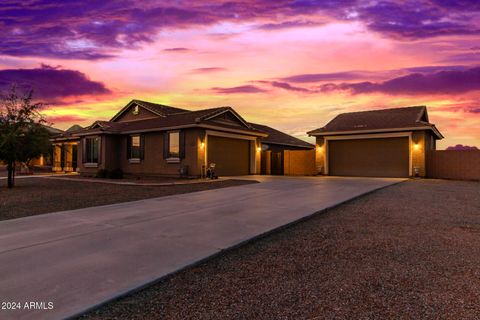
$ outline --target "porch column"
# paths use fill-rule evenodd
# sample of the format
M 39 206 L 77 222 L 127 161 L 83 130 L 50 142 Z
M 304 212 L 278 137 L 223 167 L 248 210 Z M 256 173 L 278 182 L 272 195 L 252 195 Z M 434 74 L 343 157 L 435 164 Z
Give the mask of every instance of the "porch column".
M 62 148 L 61 144 L 54 144 L 53 147 L 53 162 L 52 171 L 55 172 L 60 172 L 62 171 L 61 162 L 61 158 Z
M 73 170 L 72 158 L 73 152 L 72 144 L 70 143 L 65 143 L 64 146 L 64 152 L 65 152 L 64 156 L 65 160 L 64 169 L 65 172 L 72 172 Z

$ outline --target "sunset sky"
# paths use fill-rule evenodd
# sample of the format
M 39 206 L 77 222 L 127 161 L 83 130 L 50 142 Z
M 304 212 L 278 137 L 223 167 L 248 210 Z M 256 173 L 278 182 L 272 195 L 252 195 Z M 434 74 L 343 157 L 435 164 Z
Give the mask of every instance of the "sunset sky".
M 435 123 L 446 138 L 439 144 L 439 148 L 457 144 L 480 146 L 480 0 L 370 1 L 285 1 L 281 0 L 261 1 L 125 1 L 18 1 L 2 0 L 0 6 L 0 89 L 7 89 L 13 81 L 21 87 L 33 86 L 36 97 L 50 105 L 44 112 L 55 127 L 65 129 L 73 124 L 88 125 L 97 119 L 107 120 L 133 98 L 190 109 L 196 109 L 227 105 L 232 107 L 249 121 L 266 124 L 307 140 L 305 132 L 322 126 L 337 114 L 343 112 L 427 104 L 431 122 Z

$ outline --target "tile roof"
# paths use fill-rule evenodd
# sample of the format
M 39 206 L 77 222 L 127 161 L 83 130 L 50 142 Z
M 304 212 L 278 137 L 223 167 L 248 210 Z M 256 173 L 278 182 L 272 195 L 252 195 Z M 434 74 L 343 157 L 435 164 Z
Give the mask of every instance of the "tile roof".
M 155 103 L 140 100 L 134 99 L 132 102 L 158 114 L 167 115 L 175 114 L 176 113 L 189 112 L 189 110 L 173 107 Z
M 173 113 L 166 117 L 151 118 L 147 119 L 125 122 L 103 121 L 97 121 L 89 127 L 75 132 L 75 134 L 83 135 L 92 132 L 101 131 L 107 133 L 121 133 L 142 131 L 149 130 L 159 130 L 183 126 L 210 125 L 227 129 L 231 129 L 262 133 L 262 131 L 251 127 L 240 127 L 211 121 L 206 119 L 213 115 L 220 113 L 226 110 L 233 110 L 229 107 L 220 107 L 214 108 L 193 111 L 189 111 L 178 113 Z
M 362 131 L 374 130 L 395 129 L 421 127 L 430 127 L 434 128 L 434 125 L 428 122 L 428 118 L 427 111 L 425 106 L 414 106 L 410 107 L 387 109 L 366 111 L 345 113 L 340 114 L 333 119 L 323 127 L 309 132 L 307 133 L 311 135 L 321 134 L 327 132 Z
M 302 140 L 292 136 L 270 127 L 265 125 L 257 124 L 253 123 L 249 123 L 252 127 L 268 134 L 269 137 L 261 138 L 261 142 L 264 143 L 269 144 L 286 145 L 305 148 L 314 148 L 314 145 Z

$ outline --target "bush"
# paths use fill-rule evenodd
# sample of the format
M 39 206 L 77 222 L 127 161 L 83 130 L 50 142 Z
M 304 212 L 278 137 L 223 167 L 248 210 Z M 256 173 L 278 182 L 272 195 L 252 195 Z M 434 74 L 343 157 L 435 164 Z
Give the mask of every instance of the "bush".
M 113 169 L 113 170 L 109 172 L 108 178 L 113 179 L 122 179 L 123 177 L 123 173 L 122 169 L 116 168 L 118 169 Z
M 108 170 L 104 169 L 99 169 L 97 172 L 96 177 L 99 178 L 107 178 L 109 175 L 110 174 Z

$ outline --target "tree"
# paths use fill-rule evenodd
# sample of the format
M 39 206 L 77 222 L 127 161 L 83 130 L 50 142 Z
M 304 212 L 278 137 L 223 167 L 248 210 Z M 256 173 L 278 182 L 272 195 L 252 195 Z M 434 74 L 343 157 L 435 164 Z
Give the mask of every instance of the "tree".
M 8 179 L 8 187 L 12 188 L 14 185 L 15 167 L 17 162 L 24 162 L 28 163 L 31 159 L 48 154 L 50 145 L 48 132 L 44 126 L 46 122 L 40 113 L 44 105 L 41 103 L 32 103 L 33 91 L 30 90 L 21 96 L 17 94 L 16 86 L 12 86 L 11 90 L 7 93 L 0 96 L 0 159 L 7 163 Z

